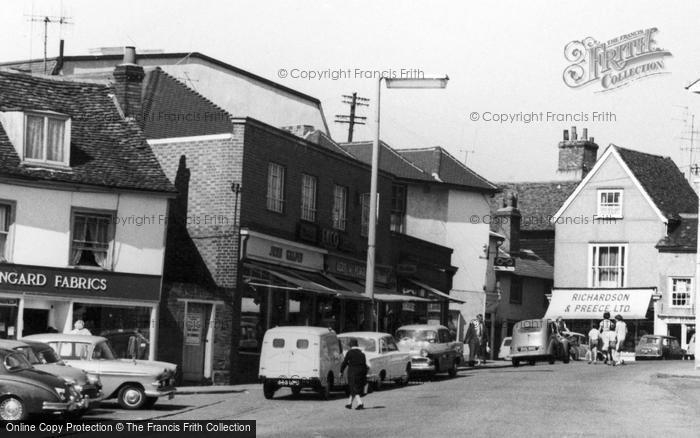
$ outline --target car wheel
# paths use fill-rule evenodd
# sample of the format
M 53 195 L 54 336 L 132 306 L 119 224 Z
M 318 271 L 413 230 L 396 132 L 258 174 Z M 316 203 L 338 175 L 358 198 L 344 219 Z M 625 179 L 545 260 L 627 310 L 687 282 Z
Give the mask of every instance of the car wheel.
M 27 414 L 26 409 L 23 402 L 19 398 L 12 396 L 10 396 L 5 398 L 0 401 L 0 420 L 5 421 L 14 421 L 23 420 L 27 418 Z
M 403 386 L 404 386 L 408 385 L 410 381 L 411 369 L 411 365 L 409 362 L 406 366 L 405 371 L 406 369 L 406 375 L 400 380 L 400 384 Z
M 266 380 L 263 384 L 263 393 L 265 398 L 268 399 L 272 399 L 276 390 L 277 389 L 275 384 L 270 382 Z
M 298 396 L 300 393 L 302 389 L 301 386 L 295 386 L 291 387 L 292 396 Z
M 146 402 L 146 396 L 143 389 L 141 387 L 134 385 L 126 385 L 119 391 L 118 396 L 118 404 L 124 409 L 134 410 L 142 407 Z
M 517 359 L 512 359 L 512 363 L 513 367 L 518 367 L 520 365 L 520 361 Z
M 458 368 L 458 361 L 456 358 L 453 362 L 452 366 L 449 368 L 448 373 L 449 377 L 452 378 L 456 377 L 457 376 Z
M 151 408 L 155 405 L 158 400 L 158 397 L 146 397 L 146 401 L 144 403 L 143 407 L 146 408 L 150 409 Z

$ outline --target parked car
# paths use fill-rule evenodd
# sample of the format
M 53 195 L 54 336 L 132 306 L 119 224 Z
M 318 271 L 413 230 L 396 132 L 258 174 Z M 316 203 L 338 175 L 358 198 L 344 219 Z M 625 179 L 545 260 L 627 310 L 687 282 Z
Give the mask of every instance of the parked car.
M 346 386 L 346 382 L 340 372 L 340 368 L 343 358 L 341 345 L 335 332 L 327 328 L 303 326 L 284 326 L 270 329 L 265 332 L 262 344 L 259 368 L 259 379 L 263 386 L 263 391 L 265 398 L 270 399 L 274 397 L 274 393 L 281 387 L 289 387 L 294 395 L 298 395 L 304 387 L 311 388 L 319 392 L 325 399 L 329 399 L 331 390 Z
M 77 388 L 88 403 L 88 409 L 95 406 L 104 398 L 101 390 L 102 386 L 99 377 L 94 374 L 89 374 L 78 368 L 67 366 L 53 350 L 48 344 L 36 342 L 27 342 L 11 340 L 0 340 L 0 348 L 21 352 L 34 368 L 55 375 L 64 379 L 68 384 L 75 384 Z
M 502 342 L 500 348 L 499 347 L 498 359 L 506 360 L 510 360 L 511 359 L 510 352 L 510 348 L 512 340 L 512 337 L 505 337 Z
M 117 359 L 106 337 L 74 334 L 49 333 L 28 336 L 23 340 L 42 342 L 49 344 L 67 364 L 99 376 L 103 386 L 103 392 L 106 399 L 116 398 L 120 406 L 125 409 L 138 409 L 144 407 L 152 407 L 157 401 L 159 397 L 173 398 L 176 390 L 174 386 L 177 365 L 171 363 L 131 359 Z
M 149 356 L 149 352 L 150 344 L 149 339 L 138 330 L 111 330 L 100 333 L 100 335 L 108 340 L 117 358 L 135 359 L 147 360 Z
M 343 351 L 349 350 L 349 341 L 356 338 L 359 347 L 364 353 L 367 358 L 370 367 L 368 377 L 368 382 L 372 383 L 375 389 L 379 390 L 385 382 L 392 381 L 404 385 L 408 383 L 409 377 L 411 370 L 411 360 L 408 353 L 399 351 L 394 339 L 390 334 L 377 332 L 349 332 L 338 335 Z
M 463 358 L 463 344 L 455 340 L 446 327 L 439 325 L 406 325 L 398 329 L 395 337 L 398 342 L 399 349 L 409 353 L 411 358 L 411 376 L 426 375 L 431 376 L 438 373 L 447 372 L 450 377 L 456 376 L 458 367 Z
M 70 384 L 62 378 L 34 368 L 22 353 L 7 349 L 0 349 L 0 421 L 17 421 L 26 420 L 29 415 L 41 413 L 60 413 L 78 416 L 88 407 L 88 401 L 84 399 L 74 384 Z
M 538 361 L 547 361 L 552 365 L 557 358 L 568 364 L 570 356 L 559 339 L 553 321 L 546 319 L 532 319 L 518 322 L 514 326 L 511 347 L 511 360 L 514 367 L 519 366 L 520 362 L 526 361 L 533 366 Z
M 640 339 L 635 350 L 635 355 L 636 359 L 645 358 L 668 359 L 678 359 L 682 358 L 684 353 L 677 338 L 671 336 L 655 335 L 643 335 Z

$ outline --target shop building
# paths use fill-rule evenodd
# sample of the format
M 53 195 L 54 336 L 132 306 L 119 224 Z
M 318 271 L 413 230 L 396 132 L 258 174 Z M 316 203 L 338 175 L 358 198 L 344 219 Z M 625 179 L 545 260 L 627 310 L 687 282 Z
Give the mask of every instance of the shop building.
M 132 333 L 138 331 L 149 339 L 149 358 L 157 359 L 158 313 L 163 267 L 168 199 L 174 197 L 174 188 L 166 178 L 135 123 L 121 115 L 116 104 L 122 98 L 117 87 L 0 72 L 0 338 L 14 338 L 54 330 L 68 333 L 76 320 L 81 319 L 93 334 Z
M 663 334 L 674 333 L 681 339 L 694 320 L 690 310 L 694 304 L 692 256 L 687 247 L 696 237 L 690 237 L 695 231 L 689 224 L 697 212 L 698 202 L 696 194 L 673 161 L 669 158 L 610 145 L 592 169 L 553 218 L 556 230 L 554 285 L 551 303 L 546 315 L 582 320 L 582 328 L 590 327 L 590 320 L 600 320 L 604 311 L 622 315 L 627 321 L 631 336 L 628 342 L 635 342 L 645 333 Z

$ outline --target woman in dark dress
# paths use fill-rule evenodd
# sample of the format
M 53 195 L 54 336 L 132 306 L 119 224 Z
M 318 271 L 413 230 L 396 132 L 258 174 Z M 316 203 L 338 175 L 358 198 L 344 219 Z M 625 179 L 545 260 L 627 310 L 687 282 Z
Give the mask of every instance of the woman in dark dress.
M 347 367 L 347 378 L 350 395 L 349 402 L 344 406 L 348 409 L 352 409 L 353 398 L 357 398 L 357 410 L 364 409 L 363 403 L 361 398 L 367 381 L 366 377 L 369 368 L 366 362 L 366 357 L 362 351 L 358 348 L 358 343 L 357 339 L 351 338 L 349 341 L 350 350 L 346 353 L 340 369 L 342 374 Z

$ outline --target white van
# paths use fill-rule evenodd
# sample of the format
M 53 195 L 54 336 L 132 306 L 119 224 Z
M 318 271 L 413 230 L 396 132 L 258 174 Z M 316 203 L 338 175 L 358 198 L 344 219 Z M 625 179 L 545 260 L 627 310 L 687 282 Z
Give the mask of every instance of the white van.
M 294 395 L 298 395 L 302 388 L 309 387 L 321 393 L 324 398 L 329 399 L 330 391 L 336 387 L 340 387 L 346 384 L 344 377 L 340 372 L 340 367 L 343 360 L 342 347 L 335 333 L 327 328 L 302 326 L 286 326 L 269 329 L 265 333 L 262 345 L 259 370 L 259 379 L 263 384 L 264 397 L 271 400 L 276 390 L 282 387 L 290 387 Z

